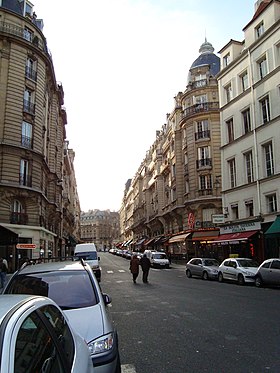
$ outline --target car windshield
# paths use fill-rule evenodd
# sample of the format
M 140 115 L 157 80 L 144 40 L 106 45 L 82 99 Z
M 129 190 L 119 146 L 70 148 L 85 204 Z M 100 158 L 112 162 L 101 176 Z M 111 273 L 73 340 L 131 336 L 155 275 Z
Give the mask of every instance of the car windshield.
M 166 255 L 164 254 L 160 254 L 162 253 L 158 254 L 153 254 L 153 258 L 156 259 L 166 259 Z
M 217 260 L 213 259 L 208 259 L 204 260 L 204 265 L 207 266 L 219 266 L 219 264 Z
M 81 260 L 79 259 L 90 260 L 97 260 L 97 252 L 93 251 L 95 252 L 86 252 L 76 253 L 74 257 L 75 260 Z
M 68 309 L 88 307 L 95 305 L 98 301 L 98 299 L 88 274 L 86 271 L 52 271 L 54 272 L 49 272 L 26 274 L 20 274 L 13 277 L 10 282 L 5 292 L 11 294 L 25 294 L 40 295 L 48 297 L 55 301 L 63 310 Z
M 237 260 L 238 265 L 241 267 L 259 267 L 259 264 L 255 261 L 254 260 L 240 259 L 241 260 Z

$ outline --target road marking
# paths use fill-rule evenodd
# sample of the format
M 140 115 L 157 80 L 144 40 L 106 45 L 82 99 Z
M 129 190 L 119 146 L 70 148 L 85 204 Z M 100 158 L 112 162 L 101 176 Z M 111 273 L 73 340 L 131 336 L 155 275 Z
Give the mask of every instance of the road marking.
M 107 273 L 113 273 L 113 271 L 112 270 L 108 270 Z
M 136 369 L 135 369 L 134 365 L 126 364 L 125 365 L 121 365 L 121 369 L 122 373 L 136 373 Z
M 127 271 L 124 270 L 119 270 L 119 272 L 121 272 L 122 273 Z

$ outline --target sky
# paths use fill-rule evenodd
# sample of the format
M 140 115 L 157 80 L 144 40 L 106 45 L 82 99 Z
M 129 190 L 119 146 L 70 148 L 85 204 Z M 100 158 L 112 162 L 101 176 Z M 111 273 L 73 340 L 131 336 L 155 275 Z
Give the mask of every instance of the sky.
M 67 114 L 66 132 L 70 147 L 75 153 L 74 165 L 81 210 L 86 211 L 93 209 L 118 211 L 121 206 L 127 180 L 134 177 L 147 152 L 156 139 L 156 131 L 161 129 L 166 122 L 166 114 L 174 110 L 174 96 L 186 88 L 189 69 L 194 61 L 199 55 L 199 49 L 205 38 L 214 46 L 216 55 L 231 39 L 243 41 L 244 37 L 242 29 L 253 17 L 255 0 L 86 0 L 82 1 L 64 0 L 32 0 L 37 17 L 44 20 L 44 32 L 52 57 L 57 81 L 62 83 L 64 91 L 64 104 Z

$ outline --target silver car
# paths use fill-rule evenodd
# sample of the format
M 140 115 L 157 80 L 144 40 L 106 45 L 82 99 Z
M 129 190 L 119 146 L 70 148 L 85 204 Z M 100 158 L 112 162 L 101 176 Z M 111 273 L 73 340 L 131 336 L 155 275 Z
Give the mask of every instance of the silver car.
M 65 261 L 44 263 L 24 266 L 11 277 L 2 293 L 7 294 L 31 294 L 47 296 L 55 301 L 60 307 L 68 318 L 73 328 L 84 338 L 88 345 L 90 352 L 93 364 L 97 373 L 120 373 L 121 369 L 118 346 L 118 339 L 117 332 L 113 326 L 106 309 L 105 305 L 111 301 L 109 296 L 101 293 L 99 284 L 91 268 L 85 261 Z
M 0 345 L 0 373 L 28 372 L 52 372 L 91 373 L 95 372 L 90 356 L 88 348 L 83 338 L 73 330 L 67 319 L 55 302 L 48 298 L 39 296 L 27 295 L 19 294 L 21 295 L 0 295 L 0 328 L 1 332 Z
M 256 274 L 255 279 L 255 284 L 257 287 L 261 287 L 263 285 L 269 285 L 280 286 L 280 258 L 272 258 L 264 261 L 259 267 Z
M 220 283 L 224 280 L 234 281 L 241 285 L 245 283 L 253 283 L 255 278 L 256 273 L 259 265 L 255 260 L 248 258 L 228 258 L 223 261 L 219 267 L 218 279 Z
M 205 280 L 211 279 L 215 279 L 218 277 L 218 273 L 219 263 L 216 259 L 210 258 L 192 258 L 186 265 L 186 273 L 187 277 L 197 276 L 202 278 Z

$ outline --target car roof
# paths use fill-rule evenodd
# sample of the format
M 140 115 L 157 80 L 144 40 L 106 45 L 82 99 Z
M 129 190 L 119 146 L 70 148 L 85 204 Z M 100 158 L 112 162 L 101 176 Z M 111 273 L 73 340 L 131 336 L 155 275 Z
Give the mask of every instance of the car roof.
M 21 304 L 27 303 L 32 300 L 41 301 L 44 305 L 46 302 L 54 304 L 54 302 L 48 298 L 41 296 L 34 295 L 20 294 L 1 294 L 0 297 L 0 320 L 2 320 L 5 315 L 13 308 L 16 308 Z
M 83 265 L 80 261 L 58 261 L 56 262 L 40 263 L 32 265 L 27 265 L 19 270 L 19 273 L 23 273 L 25 274 L 37 272 L 56 271 L 58 270 L 65 271 L 85 270 L 85 267 L 90 268 L 88 264 L 84 263 Z

